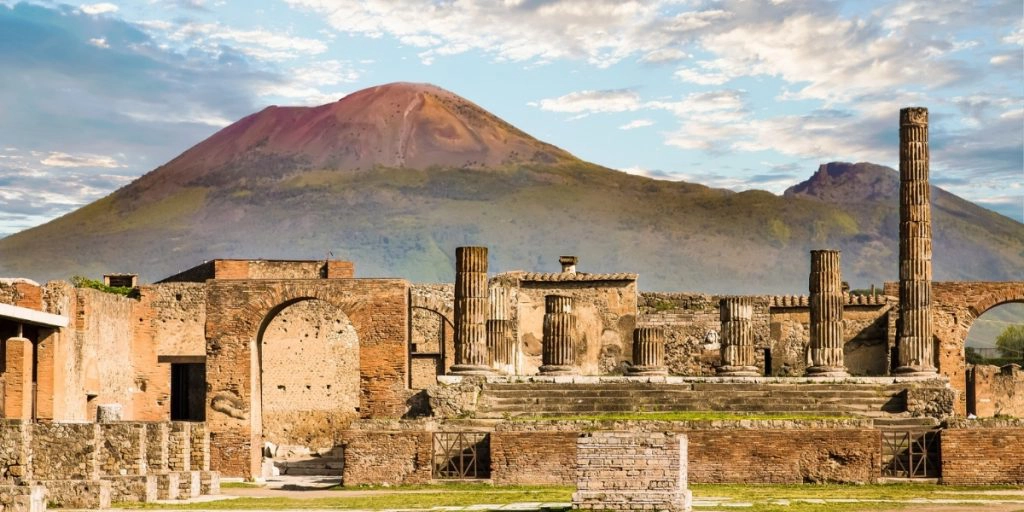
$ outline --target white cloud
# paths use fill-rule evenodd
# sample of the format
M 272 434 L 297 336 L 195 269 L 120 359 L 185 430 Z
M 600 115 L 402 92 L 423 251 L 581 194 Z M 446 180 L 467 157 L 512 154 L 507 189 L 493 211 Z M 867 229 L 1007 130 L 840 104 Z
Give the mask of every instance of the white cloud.
M 534 105 L 546 111 L 567 113 L 584 114 L 606 112 L 622 112 L 636 110 L 641 108 L 639 95 L 635 92 L 628 90 L 585 90 L 567 94 L 557 98 L 544 99 Z
M 674 74 L 675 77 L 684 82 L 692 83 L 700 85 L 721 85 L 729 81 L 732 78 L 718 71 L 700 70 L 690 68 L 680 68 Z
M 119 11 L 119 7 L 115 4 L 103 2 L 105 3 L 87 4 L 80 5 L 80 9 L 83 13 L 91 15 L 96 15 L 114 13 Z
M 622 125 L 618 129 L 625 130 L 631 130 L 651 126 L 655 124 L 654 121 L 647 119 L 638 119 Z
M 81 167 L 112 168 L 125 167 L 115 159 L 109 156 L 89 154 L 83 154 L 73 155 L 61 152 L 51 152 L 39 162 L 45 166 L 68 168 Z
M 175 43 L 185 43 L 216 53 L 219 45 L 228 44 L 245 54 L 258 59 L 268 61 L 282 61 L 304 56 L 319 55 L 327 50 L 327 45 L 321 40 L 290 35 L 259 28 L 251 29 L 238 29 L 226 26 L 220 23 L 208 23 L 192 22 L 175 24 L 157 20 L 144 22 L 144 26 Z
M 333 102 L 338 100 L 347 95 L 349 91 L 340 91 L 335 86 L 356 82 L 360 77 L 360 72 L 354 68 L 350 62 L 337 60 L 325 60 L 306 66 L 294 69 L 289 75 L 289 79 L 283 82 L 267 84 L 261 87 L 257 91 L 260 96 L 272 98 L 280 98 L 292 104 L 315 106 Z M 325 92 L 324 87 L 330 88 Z
M 90 38 L 89 43 L 94 46 L 101 48 L 110 48 L 110 46 L 105 38 Z

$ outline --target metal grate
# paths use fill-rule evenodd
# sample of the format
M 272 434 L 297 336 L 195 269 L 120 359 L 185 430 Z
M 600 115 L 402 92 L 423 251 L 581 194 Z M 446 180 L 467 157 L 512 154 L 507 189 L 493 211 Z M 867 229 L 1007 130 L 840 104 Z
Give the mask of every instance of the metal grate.
M 882 430 L 882 476 L 896 478 L 938 478 L 940 473 L 939 458 L 939 431 L 930 429 L 926 430 Z
M 489 434 L 485 432 L 435 432 L 433 436 L 433 479 L 486 479 L 490 477 L 490 457 Z

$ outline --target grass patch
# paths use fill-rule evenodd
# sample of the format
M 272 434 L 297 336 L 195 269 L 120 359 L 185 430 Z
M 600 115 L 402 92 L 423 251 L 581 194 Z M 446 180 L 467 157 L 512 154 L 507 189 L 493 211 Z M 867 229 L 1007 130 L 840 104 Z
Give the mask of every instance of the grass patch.
M 422 509 L 445 506 L 464 506 L 482 504 L 492 504 L 498 506 L 519 502 L 570 502 L 573 489 L 569 487 L 548 486 L 507 488 L 486 486 L 480 490 L 461 490 L 469 487 L 444 486 L 427 486 L 423 489 L 416 489 L 411 486 L 393 488 L 370 495 L 363 494 L 347 496 L 345 491 L 339 491 L 337 497 L 303 499 L 278 497 L 252 498 L 247 497 L 203 503 L 168 505 L 148 503 L 115 503 L 116 508 L 182 510 L 281 510 L 312 509 L 367 509 L 371 510 L 413 508 Z M 367 491 L 367 488 L 354 488 L 350 491 Z
M 223 482 L 219 485 L 221 489 L 242 489 L 263 488 L 265 485 L 249 482 Z
M 717 421 L 726 420 L 730 421 L 749 420 L 781 420 L 794 421 L 833 420 L 854 419 L 850 416 L 819 414 L 810 413 L 806 414 L 796 413 L 736 413 L 724 411 L 667 411 L 663 412 L 625 412 L 546 416 L 519 416 L 511 417 L 510 421 L 668 421 Z

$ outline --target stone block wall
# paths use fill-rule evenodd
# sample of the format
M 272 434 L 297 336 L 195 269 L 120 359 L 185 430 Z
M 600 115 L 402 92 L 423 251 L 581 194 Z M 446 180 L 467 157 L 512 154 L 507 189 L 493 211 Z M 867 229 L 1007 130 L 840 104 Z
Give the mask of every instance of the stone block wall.
M 145 424 L 147 441 L 146 446 L 146 455 L 147 467 L 152 471 L 164 471 L 168 470 L 169 464 L 169 424 L 166 422 L 152 422 Z
M 1007 365 L 1001 368 L 991 365 L 972 365 L 967 372 L 967 402 L 968 412 L 980 417 L 1007 416 L 1024 418 L 1024 372 L 1017 365 Z
M 538 484 L 571 485 L 575 482 L 576 441 L 580 434 L 576 432 L 536 432 L 494 431 L 490 437 L 491 459 L 491 477 L 495 484 L 508 485 L 534 485 Z
M 350 486 L 369 484 L 413 484 L 430 482 L 432 475 L 432 433 L 424 430 L 408 430 L 406 431 L 350 431 L 345 433 L 344 466 L 342 480 L 343 485 Z
M 101 473 L 100 453 L 103 448 L 100 425 L 93 423 L 36 423 L 31 426 L 30 448 L 31 452 L 32 478 L 39 480 L 98 480 Z
M 190 445 L 189 449 L 190 453 L 190 470 L 205 471 L 210 471 L 210 439 L 209 432 L 204 423 L 192 423 L 190 426 Z
M 98 425 L 102 438 L 99 458 L 101 474 L 105 476 L 138 476 L 147 474 L 147 440 L 146 425 L 139 423 L 108 423 Z
M 191 429 L 193 424 L 188 422 L 171 422 L 169 427 L 168 436 L 168 469 L 172 471 L 190 471 L 192 458 L 191 451 L 192 444 Z
M 1024 422 L 1012 422 L 1002 426 L 997 426 L 990 428 L 965 424 L 958 428 L 942 429 L 940 436 L 941 456 L 941 480 L 943 484 L 961 485 L 1016 484 L 1024 485 Z
M 30 423 L 20 420 L 0 420 L 0 485 L 12 485 L 31 480 L 30 433 Z
M 581 435 L 577 441 L 576 476 L 576 490 L 572 499 L 574 509 L 606 510 L 635 510 L 690 511 L 690 496 L 687 490 L 687 436 L 669 432 L 648 432 L 622 431 L 618 432 L 594 432 Z

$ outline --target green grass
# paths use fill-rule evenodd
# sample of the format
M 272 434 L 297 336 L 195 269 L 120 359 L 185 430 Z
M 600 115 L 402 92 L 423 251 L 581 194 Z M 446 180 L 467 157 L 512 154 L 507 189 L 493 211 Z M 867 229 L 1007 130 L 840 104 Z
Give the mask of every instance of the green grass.
M 824 485 L 802 484 L 778 485 L 692 484 L 691 488 L 695 499 L 727 502 L 731 504 L 750 503 L 750 507 L 735 508 L 716 505 L 709 507 L 697 506 L 695 510 L 709 509 L 720 510 L 724 508 L 752 512 L 831 512 L 916 510 L 921 504 L 909 501 L 916 499 L 1004 500 L 1024 501 L 1024 496 L 988 495 L 983 492 L 991 490 L 1020 489 L 1013 486 L 972 487 L 916 484 L 854 485 L 828 484 Z M 516 502 L 569 502 L 574 488 L 564 486 L 493 486 L 487 483 L 454 482 L 442 484 L 387 486 L 362 486 L 337 489 L 334 496 L 303 499 L 301 491 L 295 491 L 294 497 L 242 498 L 204 503 L 176 505 L 162 505 L 131 503 L 114 505 L 119 508 L 135 508 L 181 510 L 209 509 L 218 510 L 349 509 L 368 509 L 373 510 L 403 508 L 425 509 L 430 507 L 487 504 L 501 505 Z M 807 499 L 851 499 L 866 500 L 856 503 L 809 503 Z
M 263 488 L 265 485 L 249 482 L 222 482 L 220 485 L 221 489 L 240 489 Z
M 668 411 L 664 412 L 630 412 L 548 416 L 522 416 L 509 418 L 513 421 L 592 421 L 709 421 L 770 420 L 804 421 L 819 420 L 832 420 L 853 419 L 848 416 L 819 414 L 781 413 L 735 413 L 723 411 Z

